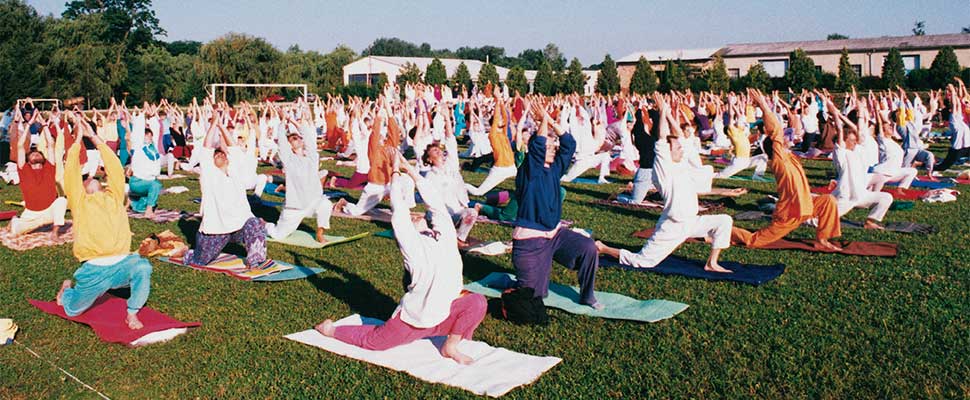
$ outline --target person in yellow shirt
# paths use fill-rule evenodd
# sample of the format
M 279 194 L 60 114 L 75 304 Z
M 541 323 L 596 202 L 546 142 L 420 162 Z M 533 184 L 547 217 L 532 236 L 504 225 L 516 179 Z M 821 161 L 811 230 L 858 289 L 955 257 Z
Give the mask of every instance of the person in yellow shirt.
M 94 143 L 103 161 L 107 182 L 106 189 L 94 176 L 82 177 L 79 157 L 82 145 L 78 139 L 68 150 L 65 166 L 63 186 L 74 221 L 74 237 L 73 254 L 83 265 L 73 274 L 77 283 L 72 287 L 72 280 L 64 280 L 57 296 L 57 304 L 63 306 L 67 316 L 78 316 L 85 311 L 102 295 L 111 288 L 130 287 L 131 295 L 127 301 L 128 311 L 125 322 L 130 329 L 141 329 L 143 326 L 136 315 L 146 302 L 150 291 L 151 264 L 145 259 L 130 252 L 131 234 L 125 204 L 125 174 L 119 159 L 113 152 L 78 115 L 74 113 L 74 124 L 80 126 L 82 133 Z
M 764 153 L 751 158 L 751 145 L 748 138 L 749 130 L 749 126 L 745 119 L 742 118 L 743 114 L 740 104 L 736 104 L 729 105 L 729 121 L 727 129 L 729 138 L 733 148 L 734 157 L 731 163 L 721 171 L 715 174 L 714 178 L 726 179 L 750 167 L 754 167 L 755 171 L 752 178 L 756 180 L 762 179 L 767 167 L 767 157 Z
M 518 171 L 515 165 L 514 154 L 506 130 L 508 122 L 507 107 L 500 87 L 496 86 L 493 90 L 494 110 L 491 127 L 488 136 L 493 152 L 495 162 L 488 175 L 479 187 L 466 183 L 466 189 L 470 195 L 482 196 L 506 180 L 515 177 Z

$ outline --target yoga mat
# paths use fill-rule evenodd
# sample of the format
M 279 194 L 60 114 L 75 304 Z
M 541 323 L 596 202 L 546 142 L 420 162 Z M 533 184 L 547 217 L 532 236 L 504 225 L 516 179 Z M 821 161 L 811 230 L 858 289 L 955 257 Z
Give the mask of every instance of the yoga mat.
M 936 233 L 938 232 L 937 228 L 931 225 L 913 222 L 890 222 L 881 225 L 888 231 L 903 233 L 930 234 Z M 842 228 L 849 228 L 864 229 L 863 223 L 841 219 Z
M 382 351 L 366 350 L 323 335 L 313 329 L 303 331 L 284 336 L 288 339 L 325 350 L 332 353 L 408 374 L 425 382 L 438 383 L 460 388 L 478 395 L 499 397 L 518 387 L 534 382 L 544 373 L 562 361 L 555 357 L 540 357 L 514 352 L 507 349 L 493 347 L 483 342 L 468 340 L 460 341 L 459 350 L 476 361 L 469 365 L 461 365 L 439 353 L 446 337 L 435 337 L 423 339 Z M 384 321 L 360 316 L 356 314 L 334 322 L 337 326 L 354 325 L 381 325 Z
M 911 187 L 916 188 L 931 189 L 942 189 L 951 188 L 956 185 L 954 182 L 950 182 L 942 180 L 936 182 L 932 181 L 916 179 L 912 182 Z
M 637 268 L 621 264 L 612 258 L 600 257 L 599 264 L 602 267 L 618 268 L 643 272 L 651 272 L 666 275 L 677 275 L 714 281 L 731 281 L 749 284 L 757 286 L 773 280 L 782 275 L 785 269 L 785 264 L 777 264 L 768 266 L 758 265 L 747 265 L 736 262 L 726 261 L 719 262 L 723 268 L 733 271 L 732 273 L 724 273 L 712 272 L 704 270 L 705 261 L 692 260 L 672 255 L 653 268 Z
M 801 239 L 782 239 L 758 249 L 771 250 L 798 250 L 810 252 L 825 253 L 836 253 L 846 255 L 871 256 L 884 257 L 895 257 L 898 253 L 898 245 L 894 243 L 876 242 L 845 241 L 829 240 L 844 249 L 841 251 L 837 251 L 816 249 L 813 245 L 812 241 Z M 645 239 L 649 238 L 652 234 L 654 229 L 652 227 L 632 233 L 634 237 Z M 688 239 L 688 241 L 696 242 L 698 240 L 692 239 Z
M 37 229 L 31 232 L 15 236 L 11 234 L 9 227 L 0 228 L 0 241 L 4 246 L 17 251 L 24 251 L 42 247 L 57 246 L 73 242 L 73 230 L 71 221 L 66 221 L 60 232 L 58 239 L 51 240 L 49 234 L 54 225 L 48 225 Z
M 476 219 L 476 223 L 492 224 L 497 225 L 513 227 L 515 222 L 511 222 L 495 220 L 490 219 L 486 216 L 480 214 Z M 565 219 L 560 221 L 560 226 L 566 228 L 571 227 L 574 223 L 574 221 Z
M 578 184 L 583 184 L 598 185 L 603 184 L 605 183 L 600 183 L 597 178 L 592 178 L 578 177 L 571 181 L 571 183 Z M 609 184 L 614 183 L 609 181 L 604 184 Z
M 4 211 L 0 212 L 0 221 L 5 221 L 9 220 L 18 215 L 17 211 L 10 210 L 12 211 Z
M 215 261 L 206 266 L 194 266 L 186 265 L 180 260 L 174 260 L 168 257 L 159 257 L 158 260 L 166 263 L 189 268 L 201 271 L 222 273 L 241 280 L 264 282 L 271 282 L 302 279 L 319 273 L 325 270 L 321 268 L 314 268 L 299 266 L 280 261 L 272 260 L 272 266 L 270 266 L 275 272 L 265 275 L 253 277 L 251 273 L 248 273 L 242 259 L 234 255 L 222 253 L 218 256 Z
M 376 221 L 390 223 L 392 212 L 390 209 L 380 208 L 375 208 L 362 215 L 356 216 L 336 211 L 331 215 L 334 217 L 356 219 L 366 221 Z M 412 216 L 422 216 L 425 214 L 412 212 Z
M 768 177 L 764 177 L 755 179 L 751 176 L 743 176 L 735 175 L 728 178 L 717 178 L 719 179 L 738 180 L 743 181 L 754 182 L 758 182 L 775 183 L 774 178 Z
M 185 175 L 179 174 L 174 174 L 170 177 L 166 175 L 157 175 L 156 179 L 161 181 L 166 180 L 181 179 L 186 177 Z
M 315 236 L 305 231 L 297 230 L 292 233 L 287 237 L 280 240 L 276 240 L 269 236 L 265 237 L 267 241 L 307 248 L 317 249 L 345 243 L 357 240 L 370 235 L 368 231 L 348 237 L 328 235 L 323 235 L 328 243 L 322 244 L 316 240 Z
M 113 343 L 118 343 L 133 347 L 144 344 L 156 343 L 158 340 L 147 340 L 149 335 L 163 339 L 170 339 L 175 334 L 184 333 L 187 329 L 200 326 L 201 322 L 181 322 L 167 315 L 145 306 L 137 313 L 138 319 L 143 323 L 144 328 L 137 330 L 130 330 L 125 321 L 127 310 L 126 300 L 106 293 L 100 297 L 90 308 L 80 315 L 71 318 L 65 314 L 62 306 L 58 306 L 55 302 L 49 302 L 34 300 L 28 300 L 31 304 L 46 313 L 90 326 L 102 341 Z M 175 328 L 182 331 L 172 332 Z
M 129 218 L 138 219 L 148 219 L 157 223 L 167 223 L 179 220 L 184 215 L 183 212 L 176 210 L 169 210 L 159 209 L 154 211 L 154 216 L 151 218 L 146 217 L 144 213 L 139 213 L 129 209 L 127 213 Z
M 893 196 L 894 200 L 900 200 L 909 201 L 918 200 L 929 191 L 926 190 L 910 189 L 901 189 L 903 193 L 899 193 L 899 189 L 895 187 L 883 187 L 882 192 L 890 193 Z M 827 187 L 812 187 L 810 192 L 818 194 L 831 194 L 834 190 Z
M 285 203 L 268 200 L 263 199 L 252 195 L 248 195 L 247 199 L 251 206 L 258 205 L 269 207 L 281 207 Z M 201 198 L 192 200 L 197 203 L 201 203 Z
M 548 295 L 543 301 L 546 306 L 559 309 L 573 314 L 612 319 L 628 320 L 646 322 L 655 322 L 670 318 L 687 309 L 689 305 L 665 300 L 639 300 L 615 293 L 595 292 L 596 300 L 606 307 L 602 310 L 597 310 L 589 306 L 579 304 L 579 287 L 562 285 L 550 282 Z M 515 282 L 515 275 L 507 273 L 493 272 L 481 280 L 465 285 L 465 289 L 489 297 L 500 298 L 503 290 L 510 287 Z

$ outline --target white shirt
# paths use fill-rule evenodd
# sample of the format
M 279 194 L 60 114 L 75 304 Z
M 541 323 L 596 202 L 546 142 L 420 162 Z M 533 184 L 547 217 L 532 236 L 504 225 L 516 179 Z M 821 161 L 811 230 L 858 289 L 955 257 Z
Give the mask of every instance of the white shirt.
M 660 219 L 669 219 L 675 222 L 684 222 L 696 217 L 698 213 L 698 202 L 696 186 L 691 166 L 683 159 L 677 163 L 673 162 L 671 154 L 670 144 L 665 139 L 656 141 L 655 148 L 656 156 L 653 167 L 653 180 L 664 200 L 664 207 Z
M 368 151 L 369 138 L 371 133 L 370 128 L 365 125 L 363 121 L 358 119 L 353 122 L 351 127 L 352 139 L 356 155 L 356 168 L 355 172 L 362 174 L 369 174 L 370 166 Z
M 228 175 L 214 165 L 214 148 L 201 147 L 194 150 L 199 153 L 201 170 L 200 185 L 202 196 L 201 210 L 203 214 L 200 232 L 211 235 L 231 233 L 240 230 L 248 219 L 254 217 L 246 197 L 246 187 L 243 172 L 238 167 L 244 155 L 238 147 L 230 147 L 227 154 L 228 162 Z
M 867 189 L 868 180 L 866 176 L 868 168 L 864 167 L 860 150 L 858 146 L 853 150 L 849 150 L 841 146 L 836 145 L 833 152 L 833 158 L 838 176 L 836 189 L 832 194 L 838 200 L 847 200 L 854 201 L 861 200 Z
M 803 114 L 801 117 L 803 129 L 805 133 L 819 133 L 819 122 L 817 116 L 819 110 L 816 102 L 814 100 L 809 103 L 806 114 Z
M 450 316 L 451 303 L 460 296 L 462 288 L 462 275 L 463 263 L 457 247 L 457 236 L 454 226 L 438 192 L 431 181 L 420 177 L 416 185 L 431 214 L 431 223 L 438 237 L 432 237 L 433 232 L 419 232 L 411 219 L 410 206 L 413 201 L 413 183 L 409 177 L 399 175 L 392 180 L 391 201 L 393 207 L 392 226 L 404 260 L 404 267 L 411 275 L 411 282 L 395 313 L 404 322 L 416 328 L 430 328 L 439 324 Z
M 151 143 L 144 143 L 146 128 L 144 114 L 134 116 L 132 123 L 132 134 L 130 135 L 131 163 L 132 175 L 139 179 L 149 181 L 155 180 L 161 171 L 161 159 L 160 155 L 154 160 L 150 159 L 145 151 L 145 147 Z M 155 152 L 158 153 L 158 148 Z
M 464 211 L 467 207 L 469 200 L 466 187 L 460 172 L 460 167 L 457 155 L 457 142 L 454 136 L 452 135 L 445 139 L 446 153 L 445 165 L 438 167 L 433 167 L 426 176 L 440 192 L 444 203 L 450 215 L 454 216 Z
M 278 136 L 279 146 L 279 157 L 283 163 L 285 175 L 287 192 L 285 202 L 285 208 L 294 209 L 305 209 L 315 206 L 323 195 L 323 191 L 318 172 L 319 164 L 319 155 L 316 149 L 316 137 L 312 126 L 305 124 L 299 128 L 304 142 L 304 156 L 299 156 L 295 154 L 282 130 Z
M 884 138 L 880 136 L 877 140 L 880 152 L 880 162 L 873 168 L 873 172 L 891 176 L 899 175 L 904 159 L 904 153 L 902 147 L 892 139 Z

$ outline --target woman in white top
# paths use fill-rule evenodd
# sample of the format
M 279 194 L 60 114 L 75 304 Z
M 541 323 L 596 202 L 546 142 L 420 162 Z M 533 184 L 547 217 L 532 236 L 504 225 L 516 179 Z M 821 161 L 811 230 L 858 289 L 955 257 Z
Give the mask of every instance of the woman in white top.
M 612 160 L 610 152 L 599 152 L 606 137 L 606 127 L 601 122 L 594 127 L 588 111 L 580 102 L 578 96 L 574 95 L 571 106 L 564 108 L 565 122 L 577 143 L 577 147 L 574 157 L 574 161 L 565 175 L 561 178 L 562 182 L 570 182 L 577 178 L 591 168 L 599 167 L 598 178 L 598 183 L 608 183 L 606 178 L 610 172 L 610 164 Z
M 317 331 L 326 336 L 369 350 L 385 350 L 427 337 L 448 335 L 440 351 L 443 356 L 462 364 L 471 364 L 475 360 L 459 351 L 458 346 L 462 339 L 469 340 L 484 317 L 488 305 L 483 295 L 462 291 L 462 260 L 458 251 L 456 231 L 440 194 L 430 180 L 421 177 L 402 157 L 397 162 L 407 170 L 410 177 L 395 172 L 391 186 L 392 226 L 404 260 L 406 291 L 390 320 L 382 325 L 335 326 L 330 318 L 316 326 Z M 431 226 L 422 218 L 413 219 L 409 210 L 413 205 L 415 183 L 431 214 Z
M 903 167 L 904 153 L 902 147 L 893 139 L 893 130 L 888 113 L 878 113 L 876 117 L 879 134 L 876 138 L 880 155 L 879 161 L 872 169 L 873 173 L 869 180 L 868 189 L 874 192 L 880 192 L 886 183 L 897 183 L 900 192 L 904 189 L 908 189 L 918 173 L 918 169 L 908 166 Z M 869 100 L 873 100 L 872 95 Z

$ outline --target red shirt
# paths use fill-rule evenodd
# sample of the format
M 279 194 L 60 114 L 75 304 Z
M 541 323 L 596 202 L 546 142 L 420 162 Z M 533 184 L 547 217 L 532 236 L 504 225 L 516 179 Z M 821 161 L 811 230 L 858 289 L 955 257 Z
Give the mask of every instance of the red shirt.
M 25 163 L 24 167 L 18 169 L 20 180 L 20 187 L 23 197 L 26 209 L 33 211 L 42 211 L 48 208 L 58 196 L 55 181 L 55 167 L 46 161 L 41 169 L 36 169 L 32 168 L 29 163 Z

